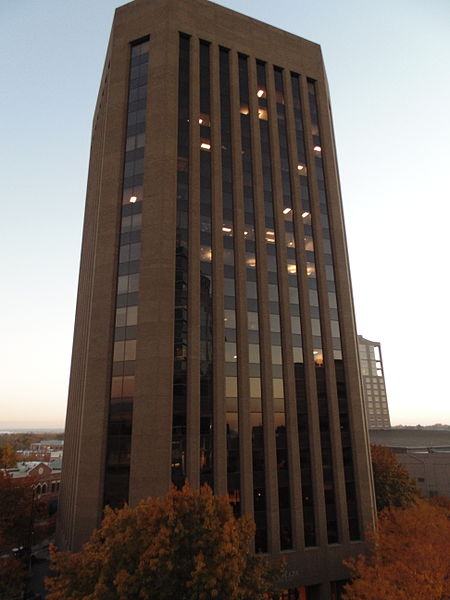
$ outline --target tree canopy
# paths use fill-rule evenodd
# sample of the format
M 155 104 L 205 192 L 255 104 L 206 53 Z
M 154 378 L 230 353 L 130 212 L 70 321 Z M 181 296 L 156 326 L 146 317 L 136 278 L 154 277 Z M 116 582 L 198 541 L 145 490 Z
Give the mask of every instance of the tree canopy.
M 409 506 L 417 500 L 419 496 L 419 491 L 416 486 L 414 481 L 410 478 L 408 471 L 398 461 L 394 454 L 389 448 L 379 445 L 371 445 L 372 462 L 377 508 L 379 512 L 388 507 L 396 507 L 405 508 Z
M 127 506 L 121 509 L 106 508 L 103 522 L 80 552 L 72 554 L 52 551 L 53 569 L 57 574 L 47 581 L 49 600 L 256 600 L 273 589 L 274 583 L 281 575 L 281 566 L 270 567 L 265 558 L 253 552 L 254 522 L 247 516 L 235 519 L 227 496 L 215 496 L 207 485 L 195 492 L 186 485 L 181 491 L 173 489 L 164 497 L 146 499 L 134 508 Z
M 8 444 L 0 448 L 0 467 L 3 469 L 12 468 L 16 467 L 18 459 L 16 452 L 11 444 Z
M 386 509 L 380 514 L 378 530 L 372 535 L 370 553 L 347 562 L 353 574 L 352 583 L 346 587 L 345 600 L 449 600 L 450 593 L 450 508 L 440 505 L 435 505 L 419 499 L 415 504 L 406 509 L 396 508 Z

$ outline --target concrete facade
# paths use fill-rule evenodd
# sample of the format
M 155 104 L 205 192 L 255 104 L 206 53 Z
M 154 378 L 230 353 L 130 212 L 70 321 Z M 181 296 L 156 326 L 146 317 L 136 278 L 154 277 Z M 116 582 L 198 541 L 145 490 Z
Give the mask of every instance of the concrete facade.
M 208 481 L 217 493 L 229 493 L 238 499 L 239 511 L 261 517 L 261 540 L 268 553 L 288 559 L 285 589 L 303 588 L 307 598 L 330 598 L 347 574 L 341 560 L 364 550 L 364 530 L 374 519 L 373 487 L 369 462 L 367 425 L 363 407 L 352 296 L 326 76 L 320 46 L 204 0 L 136 0 L 116 11 L 94 118 L 68 406 L 58 531 L 58 545 L 77 551 L 100 521 L 105 500 L 114 495 L 115 480 L 125 487 L 131 505 L 149 495 L 161 495 L 182 476 L 194 487 Z M 145 148 L 134 153 L 134 175 L 129 175 L 126 150 L 143 128 L 131 122 L 140 110 L 146 112 L 135 117 L 145 123 Z M 180 251 L 181 191 L 188 195 L 186 251 Z M 139 244 L 139 256 L 124 276 L 121 246 Z M 186 350 L 173 349 L 178 333 L 177 309 L 186 313 Z M 236 446 L 235 488 L 230 489 L 230 431 L 236 422 Z M 185 373 L 185 395 L 181 404 L 173 401 L 177 369 Z M 177 278 L 184 260 L 187 296 L 179 307 Z M 140 311 L 132 326 L 117 327 L 122 305 L 128 318 Z M 233 267 L 225 261 L 226 236 L 232 230 Z M 132 84 L 147 94 L 131 112 Z M 256 438 L 261 439 L 262 477 L 256 477 Z M 235 367 L 226 356 L 230 334 L 236 347 Z M 182 72 L 182 47 L 186 48 L 189 68 Z M 182 155 L 182 132 L 187 130 L 187 156 Z M 224 314 L 235 319 L 234 331 L 224 324 Z M 229 184 L 231 203 L 227 213 L 225 183 Z M 232 279 L 234 292 L 233 309 L 227 287 Z M 205 298 L 208 294 L 208 323 L 205 334 Z M 249 324 L 257 319 L 258 342 Z M 130 421 L 116 417 L 120 410 L 127 411 Z M 259 362 L 250 361 L 256 344 Z M 250 213 L 253 239 L 248 242 Z M 222 120 L 228 103 L 229 123 Z M 230 148 L 224 142 L 229 125 Z M 270 150 L 263 151 L 265 134 Z M 224 97 L 225 78 L 230 92 Z M 181 118 L 186 105 L 189 119 Z M 306 156 L 300 161 L 301 142 Z M 297 126 L 301 111 L 303 130 Z M 225 170 L 233 173 L 225 182 Z
M 382 358 L 380 343 L 367 340 L 358 334 L 358 340 L 360 363 L 364 398 L 369 429 L 379 429 L 388 428 L 391 426 Z

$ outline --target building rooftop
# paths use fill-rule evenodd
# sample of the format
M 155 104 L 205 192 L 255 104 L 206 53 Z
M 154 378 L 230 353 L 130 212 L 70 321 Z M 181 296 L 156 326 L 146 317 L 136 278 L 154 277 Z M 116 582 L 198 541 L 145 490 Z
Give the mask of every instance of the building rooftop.
M 370 430 L 369 434 L 371 443 L 390 447 L 414 449 L 415 448 L 435 448 L 450 447 L 450 430 L 414 429 L 406 428 L 408 429 L 388 429 Z

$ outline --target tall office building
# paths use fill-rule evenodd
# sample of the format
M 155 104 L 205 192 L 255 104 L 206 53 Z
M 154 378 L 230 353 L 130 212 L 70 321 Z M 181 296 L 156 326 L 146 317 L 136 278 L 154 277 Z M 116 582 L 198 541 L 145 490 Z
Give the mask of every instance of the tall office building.
M 228 493 L 236 514 L 252 513 L 257 525 L 255 550 L 287 557 L 288 569 L 284 584 L 294 598 L 331 598 L 347 574 L 341 559 L 364 549 L 364 528 L 373 521 L 373 499 L 365 418 L 363 410 L 353 307 L 327 85 L 320 46 L 204 0 L 136 0 L 116 11 L 94 119 L 68 410 L 58 540 L 62 547 L 78 549 L 101 519 L 104 505 L 134 504 L 148 495 L 160 495 L 188 479 L 193 488 L 207 482 L 218 494 Z
M 389 413 L 380 343 L 368 340 L 358 334 L 358 341 L 360 361 L 360 366 L 367 419 L 369 429 L 391 428 Z

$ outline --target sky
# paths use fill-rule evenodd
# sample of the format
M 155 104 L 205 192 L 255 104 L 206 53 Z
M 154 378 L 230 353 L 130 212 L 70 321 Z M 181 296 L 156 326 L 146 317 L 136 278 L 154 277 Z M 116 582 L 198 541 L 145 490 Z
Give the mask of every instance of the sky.
M 450 3 L 446 0 L 285 0 L 275 3 L 268 0 L 221 0 L 220 4 L 321 44 L 330 87 L 348 241 L 358 333 L 381 344 L 392 424 L 450 423 L 450 403 L 445 361 L 450 349 L 449 293 L 450 149 Z M 0 193 L 3 218 L 0 240 L 0 266 L 2 275 L 0 361 L 0 428 L 63 427 L 65 417 L 92 118 L 114 10 L 124 2 L 111 0 L 0 0 Z

